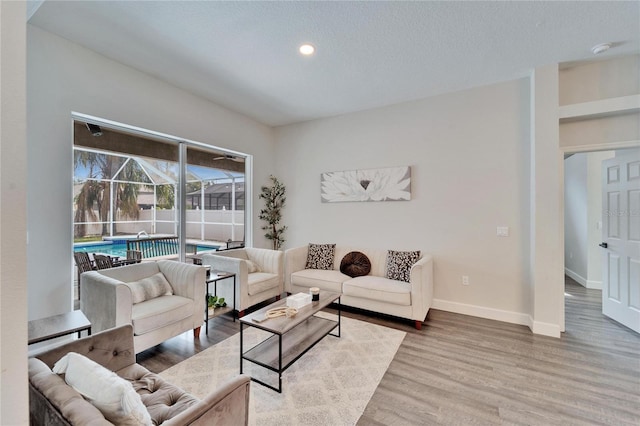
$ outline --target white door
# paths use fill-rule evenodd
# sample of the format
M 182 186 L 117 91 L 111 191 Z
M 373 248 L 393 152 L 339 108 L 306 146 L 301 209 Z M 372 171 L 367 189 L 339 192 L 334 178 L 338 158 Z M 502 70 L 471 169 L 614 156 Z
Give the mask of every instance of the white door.
M 640 333 L 640 150 L 627 151 L 618 151 L 615 158 L 603 161 L 603 241 L 602 245 L 604 253 L 602 304 L 603 314 L 635 331 Z

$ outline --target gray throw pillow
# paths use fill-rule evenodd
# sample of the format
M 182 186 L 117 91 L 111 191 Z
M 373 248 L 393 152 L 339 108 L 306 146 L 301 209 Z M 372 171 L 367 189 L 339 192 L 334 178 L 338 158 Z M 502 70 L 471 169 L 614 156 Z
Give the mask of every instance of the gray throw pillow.
M 307 261 L 305 269 L 313 269 L 332 270 L 334 264 L 335 248 L 336 244 L 309 244 Z
M 410 282 L 410 273 L 412 266 L 420 259 L 420 251 L 397 251 L 389 250 L 387 254 L 386 269 L 386 278 L 406 282 Z

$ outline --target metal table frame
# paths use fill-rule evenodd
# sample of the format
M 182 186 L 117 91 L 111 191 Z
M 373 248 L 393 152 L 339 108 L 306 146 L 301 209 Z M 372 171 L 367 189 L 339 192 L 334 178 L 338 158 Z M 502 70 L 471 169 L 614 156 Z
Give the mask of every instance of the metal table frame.
M 329 335 L 340 338 L 341 334 L 341 308 L 340 297 L 331 303 L 337 304 L 337 311 L 338 321 L 330 320 L 312 315 L 305 321 L 284 333 L 276 333 L 268 329 L 261 327 L 259 323 L 246 323 L 247 326 L 261 329 L 269 332 L 273 334 L 272 336 L 259 343 L 245 352 L 243 349 L 243 331 L 245 323 L 240 320 L 240 374 L 243 374 L 243 359 L 251 362 L 267 369 L 278 373 L 278 387 L 273 386 L 257 378 L 251 377 L 251 380 L 256 382 L 279 393 L 282 393 L 282 373 L 326 336 Z M 334 324 L 328 331 L 320 335 L 301 351 L 290 360 L 287 364 L 283 366 L 283 337 L 299 328 L 299 326 L 308 322 L 313 318 L 317 318 Z M 254 359 L 247 358 L 246 355 L 254 349 L 270 340 L 276 338 L 278 339 L 278 367 L 276 368 Z M 337 334 L 331 333 L 337 326 Z
M 205 282 L 205 317 L 206 333 L 208 336 L 208 324 L 209 320 L 219 315 L 229 312 L 231 312 L 234 323 L 235 321 L 235 313 L 234 313 L 236 297 L 236 274 L 228 272 L 211 270 L 210 273 Z M 210 317 L 208 313 L 208 308 L 207 297 L 206 297 L 209 293 L 209 284 L 214 283 L 214 292 L 213 294 L 217 296 L 217 282 L 230 278 L 234 279 L 233 280 L 233 303 L 229 310 L 216 315 Z M 220 309 L 225 309 L 223 308 L 217 308 Z

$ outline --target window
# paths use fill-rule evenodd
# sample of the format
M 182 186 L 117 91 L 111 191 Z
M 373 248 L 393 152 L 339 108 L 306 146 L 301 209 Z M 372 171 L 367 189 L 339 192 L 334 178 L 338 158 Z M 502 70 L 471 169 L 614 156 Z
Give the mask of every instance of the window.
M 227 241 L 245 241 L 246 222 L 250 217 L 244 213 L 247 207 L 245 183 L 247 156 L 200 144 L 111 123 L 102 123 L 96 119 L 84 121 L 81 116 L 74 123 L 73 229 L 74 233 L 74 251 L 86 251 L 90 253 L 104 253 L 117 257 L 126 257 L 126 240 L 133 238 L 174 235 L 193 252 L 224 246 Z M 184 166 L 180 162 L 180 150 L 185 149 Z M 176 247 L 176 254 L 184 255 L 185 247 Z M 184 191 L 184 204 L 180 205 L 180 190 Z

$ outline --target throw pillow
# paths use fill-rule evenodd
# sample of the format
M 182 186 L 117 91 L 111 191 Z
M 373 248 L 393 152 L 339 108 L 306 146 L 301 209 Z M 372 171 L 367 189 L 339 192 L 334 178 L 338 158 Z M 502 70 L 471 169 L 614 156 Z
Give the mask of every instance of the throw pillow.
M 420 258 L 420 251 L 397 251 L 389 250 L 387 254 L 386 271 L 386 278 L 406 282 L 410 282 L 410 271 L 412 267 Z
M 367 256 L 363 253 L 354 251 L 345 255 L 342 260 L 340 266 L 340 271 L 345 274 L 353 278 L 355 277 L 368 275 L 371 269 L 371 263 Z
M 335 250 L 335 244 L 309 244 L 307 262 L 305 268 L 308 269 L 318 269 L 329 270 L 333 269 Z
M 254 273 L 261 272 L 261 271 L 258 265 L 254 262 L 250 260 L 244 260 L 247 262 L 248 272 L 249 273 Z
M 132 295 L 132 301 L 134 305 L 150 299 L 164 295 L 169 295 L 173 294 L 171 286 L 164 275 L 160 272 L 159 272 L 151 276 L 138 281 L 124 283 L 131 289 Z
M 70 352 L 54 364 L 53 372 L 57 374 L 65 374 L 65 381 L 100 411 L 108 421 L 118 425 L 152 425 L 151 418 L 139 395 L 134 389 L 131 383 L 94 361 L 78 353 Z

